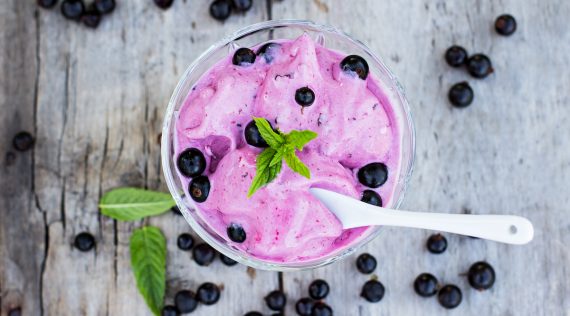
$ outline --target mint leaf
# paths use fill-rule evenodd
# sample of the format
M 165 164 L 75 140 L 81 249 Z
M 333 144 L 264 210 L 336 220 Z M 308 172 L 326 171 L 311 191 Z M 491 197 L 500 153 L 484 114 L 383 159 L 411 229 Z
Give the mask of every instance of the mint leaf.
M 256 162 L 256 174 L 249 189 L 248 193 L 248 197 L 250 197 L 260 188 L 273 180 L 281 170 L 281 164 L 278 163 L 272 166 L 270 164 L 277 152 L 274 148 L 266 148 L 263 152 L 258 155 Z
M 130 245 L 131 265 L 135 278 L 138 289 L 150 309 L 154 315 L 160 315 L 163 304 L 166 280 L 165 276 L 166 272 L 166 242 L 164 236 L 158 228 L 150 226 L 136 229 L 133 233 L 130 239 Z
M 278 133 L 275 132 L 267 120 L 263 118 L 258 118 L 254 117 L 253 120 L 254 120 L 259 131 L 262 137 L 267 143 L 270 147 L 276 150 L 280 148 L 285 141 L 284 137 Z
M 269 164 L 270 167 L 282 162 L 284 151 L 283 147 L 282 147 L 278 150 L 277 150 Z
M 292 153 L 290 152 L 284 155 L 284 156 L 286 164 L 294 171 L 300 174 L 309 179 L 310 179 L 310 172 L 307 166 L 296 156 L 294 152 Z
M 122 188 L 114 189 L 104 194 L 100 201 L 99 206 L 103 215 L 122 221 L 131 221 L 140 219 L 149 216 L 161 214 L 169 209 L 176 204 L 170 194 L 147 190 L 126 187 Z
M 294 130 L 289 133 L 285 135 L 286 142 L 293 145 L 296 148 L 301 151 L 302 151 L 304 146 L 312 140 L 316 138 L 318 134 L 314 132 L 309 130 L 305 130 L 301 131 Z

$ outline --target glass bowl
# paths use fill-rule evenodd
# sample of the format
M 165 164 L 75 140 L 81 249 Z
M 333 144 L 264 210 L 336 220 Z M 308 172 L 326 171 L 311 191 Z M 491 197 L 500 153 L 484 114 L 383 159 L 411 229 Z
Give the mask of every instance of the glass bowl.
M 415 150 L 415 132 L 410 110 L 401 85 L 379 57 L 375 56 L 364 44 L 334 27 L 315 24 L 309 21 L 297 20 L 274 20 L 250 25 L 218 41 L 198 57 L 188 68 L 182 76 L 169 102 L 163 125 L 161 144 L 162 167 L 169 190 L 187 222 L 200 237 L 218 251 L 239 262 L 257 269 L 285 271 L 316 268 L 346 257 L 376 237 L 381 231 L 380 227 L 369 228 L 354 244 L 313 260 L 298 262 L 270 262 L 252 256 L 238 249 L 220 235 L 204 221 L 196 210 L 196 204 L 192 199 L 185 196 L 182 184 L 176 172 L 174 158 L 174 141 L 175 121 L 178 112 L 192 88 L 200 78 L 213 65 L 238 47 L 251 47 L 272 39 L 293 39 L 307 32 L 316 42 L 329 48 L 348 54 L 356 54 L 364 57 L 368 62 L 371 72 L 382 85 L 383 91 L 392 103 L 394 114 L 399 130 L 401 163 L 394 186 L 394 193 L 385 207 L 398 208 L 401 204 L 413 169 Z

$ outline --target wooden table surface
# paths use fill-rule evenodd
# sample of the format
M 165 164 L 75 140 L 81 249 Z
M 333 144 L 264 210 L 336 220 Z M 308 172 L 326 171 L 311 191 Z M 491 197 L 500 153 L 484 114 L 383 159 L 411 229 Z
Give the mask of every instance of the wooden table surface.
M 269 313 L 261 297 L 272 290 L 282 288 L 289 296 L 286 315 L 294 315 L 294 301 L 305 295 L 307 286 L 314 278 L 325 278 L 333 290 L 327 300 L 338 315 L 570 315 L 570 27 L 570 2 L 564 0 L 414 1 L 255 0 L 252 11 L 230 17 L 224 24 L 208 16 L 209 0 L 176 0 L 171 10 L 161 11 L 150 0 L 118 1 L 118 8 L 94 31 L 63 19 L 58 10 L 41 10 L 30 0 L 4 0 L 0 2 L 0 274 L 1 316 L 7 315 L 12 308 L 20 306 L 24 315 L 150 315 L 135 286 L 129 262 L 128 239 L 133 229 L 145 224 L 158 225 L 168 238 L 167 303 L 171 303 L 175 292 L 183 288 L 195 289 L 205 280 L 225 284 L 219 304 L 198 308 L 194 315 L 241 315 L 251 309 Z M 355 271 L 354 257 L 318 270 L 290 273 L 255 271 L 242 266 L 226 267 L 218 261 L 208 268 L 196 266 L 189 253 L 176 249 L 176 236 L 191 229 L 182 218 L 170 213 L 141 222 L 121 223 L 100 215 L 97 205 L 100 195 L 111 188 L 126 185 L 166 190 L 160 167 L 160 148 L 157 139 L 168 99 L 180 76 L 193 59 L 221 36 L 257 21 L 283 18 L 300 18 L 335 25 L 369 45 L 392 68 L 406 89 L 418 130 L 416 166 L 404 206 L 409 209 L 480 214 L 495 212 L 527 216 L 536 228 L 535 240 L 527 246 L 511 246 L 451 235 L 447 252 L 436 256 L 425 251 L 426 230 L 388 229 L 363 249 L 378 257 L 379 265 L 375 273 L 388 289 L 382 302 L 373 305 L 359 298 L 360 287 L 369 277 Z M 483 52 L 491 56 L 497 72 L 485 80 L 475 80 L 445 64 L 441 55 L 451 44 L 461 44 L 471 52 Z M 444 283 L 456 283 L 463 291 L 463 303 L 451 312 L 439 306 L 436 299 L 423 299 L 414 294 L 411 284 L 420 272 L 432 272 Z M 488 260 L 496 269 L 497 281 L 493 289 L 481 293 L 471 289 L 462 273 L 477 260 Z M 445 96 L 451 84 L 468 79 L 476 94 L 472 107 L 458 110 L 450 107 Z M 514 15 L 520 26 L 512 37 L 500 37 L 492 29 L 494 18 L 505 11 Z M 23 129 L 37 137 L 34 149 L 26 152 L 13 151 L 12 137 Z M 83 253 L 71 246 L 75 235 L 86 230 L 96 236 L 96 250 Z

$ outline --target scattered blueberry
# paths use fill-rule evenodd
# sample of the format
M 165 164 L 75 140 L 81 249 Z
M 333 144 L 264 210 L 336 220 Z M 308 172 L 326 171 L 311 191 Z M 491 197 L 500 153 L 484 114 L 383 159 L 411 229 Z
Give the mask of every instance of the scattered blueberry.
M 93 4 L 96 10 L 101 14 L 108 14 L 112 12 L 115 8 L 116 4 L 115 5 L 115 0 L 94 0 Z
M 190 313 L 194 311 L 198 305 L 198 301 L 194 292 L 187 290 L 182 290 L 176 294 L 174 299 L 176 307 L 180 313 Z
M 316 300 L 320 300 L 325 298 L 328 295 L 329 291 L 329 286 L 327 282 L 321 279 L 317 279 L 310 284 L 308 289 L 310 297 Z
M 154 0 L 154 3 L 160 8 L 164 10 L 170 8 L 173 3 L 174 0 Z
M 270 292 L 264 299 L 267 305 L 271 310 L 278 311 L 282 310 L 285 306 L 286 302 L 286 298 L 285 294 L 281 291 L 277 290 Z
M 478 290 L 486 290 L 492 287 L 495 281 L 495 272 L 492 266 L 486 262 L 481 261 L 473 264 L 470 268 L 468 272 L 468 280 L 470 285 L 474 288 Z
M 22 152 L 31 149 L 35 142 L 33 136 L 29 133 L 25 131 L 21 131 L 14 136 L 13 141 L 13 147 L 17 150 Z
M 438 300 L 441 305 L 446 308 L 451 309 L 457 307 L 461 303 L 462 299 L 462 295 L 461 291 L 457 286 L 453 285 L 445 285 L 439 290 L 438 295 Z
M 414 289 L 417 294 L 423 297 L 431 297 L 437 293 L 438 282 L 436 278 L 432 274 L 426 273 L 422 273 L 415 279 L 414 284 Z
M 369 274 L 373 272 L 376 268 L 377 264 L 376 258 L 371 255 L 367 253 L 364 253 L 359 256 L 358 257 L 356 263 L 357 268 L 361 273 L 365 274 Z
M 243 315 L 246 316 L 263 316 L 263 314 L 257 311 L 252 311 L 248 312 L 245 314 Z
M 486 77 L 494 71 L 490 59 L 486 55 L 482 54 L 475 54 L 470 57 L 467 61 L 467 70 L 473 77 L 481 79 Z
M 39 6 L 43 7 L 44 8 L 50 8 L 54 7 L 57 3 L 57 0 L 38 0 L 37 2 Z
M 205 243 L 203 243 L 196 245 L 193 249 L 193 258 L 196 263 L 201 266 L 206 266 L 210 265 L 213 261 L 215 257 L 216 252 L 215 251 L 211 246 Z
M 243 243 L 246 239 L 246 233 L 242 226 L 238 224 L 234 223 L 231 223 L 227 228 L 227 234 L 230 239 L 231 240 L 238 243 Z
M 247 143 L 252 146 L 260 148 L 264 148 L 269 146 L 266 141 L 265 141 L 261 135 L 257 126 L 253 120 L 247 124 L 245 129 L 244 132 L 244 136 Z
M 495 25 L 495 29 L 499 35 L 509 36 L 511 35 L 516 31 L 517 25 L 515 18 L 511 15 L 507 14 L 504 14 L 496 18 Z
M 182 214 L 178 206 L 174 206 L 171 208 L 171 212 L 179 216 L 182 216 Z
M 452 105 L 459 108 L 463 108 L 469 106 L 472 102 L 474 98 L 474 94 L 472 89 L 467 82 L 461 82 L 453 85 L 450 89 L 448 95 L 449 100 Z
M 258 50 L 256 54 L 259 56 L 263 56 L 263 57 L 268 64 L 272 62 L 274 58 L 273 53 L 273 51 L 280 47 L 281 45 L 277 43 L 274 43 L 270 42 L 261 46 Z
M 90 233 L 84 232 L 81 233 L 75 236 L 74 245 L 78 250 L 85 252 L 91 250 L 95 245 L 95 241 L 94 237 Z
M 356 74 L 360 79 L 364 80 L 367 78 L 369 71 L 369 67 L 365 59 L 360 56 L 356 55 L 349 55 L 342 60 L 340 64 L 341 68 L 344 72 Z
M 184 250 L 189 250 L 193 247 L 194 243 L 194 239 L 193 238 L 190 234 L 186 233 L 182 233 L 184 234 L 180 234 L 177 239 L 177 245 L 179 249 Z
M 179 314 L 177 308 L 173 306 L 169 305 L 165 306 L 164 306 L 161 313 L 161 316 L 178 316 Z
M 219 299 L 220 297 L 220 290 L 218 286 L 212 283 L 208 282 L 201 284 L 197 291 L 197 297 L 200 302 L 206 305 L 212 305 L 216 303 Z
M 383 284 L 378 281 L 374 280 L 369 280 L 363 285 L 361 293 L 361 296 L 369 302 L 373 303 L 378 302 L 383 298 L 385 291 Z
M 448 64 L 452 67 L 459 67 L 465 64 L 466 61 L 468 57 L 468 53 L 467 52 L 464 48 L 460 46 L 454 45 L 447 49 L 447 50 L 445 54 L 445 59 Z
M 230 16 L 232 7 L 229 1 L 230 0 L 217 0 L 213 2 L 212 2 L 209 9 L 210 15 L 215 19 L 220 21 L 224 21 L 225 20 Z
M 374 191 L 370 190 L 364 190 L 361 199 L 361 201 L 369 204 L 381 207 L 382 205 L 382 200 L 379 194 Z
M 252 50 L 248 48 L 243 47 L 238 49 L 237 49 L 232 59 L 232 63 L 235 65 L 242 66 L 246 66 L 254 63 L 256 58 L 255 54 Z
M 15 307 L 17 308 L 13 308 L 9 311 L 7 316 L 21 316 L 21 308 L 19 307 Z
M 238 262 L 234 260 L 229 257 L 224 255 L 225 254 L 220 253 L 220 260 L 227 266 L 233 266 L 237 264 Z
M 322 302 L 315 302 L 311 313 L 311 316 L 332 316 L 333 314 L 331 307 L 326 304 Z
M 203 173 L 206 167 L 206 160 L 203 154 L 199 149 L 195 148 L 189 148 L 180 153 L 177 159 L 177 168 L 184 176 L 189 177 L 194 177 L 198 176 Z
M 79 20 L 80 18 L 83 14 L 85 10 L 85 8 L 84 4 L 82 0 L 64 0 L 61 5 L 61 12 L 65 18 L 72 20 Z
M 204 176 L 199 176 L 192 179 L 189 185 L 189 192 L 193 200 L 199 203 L 206 201 L 208 197 L 210 189 L 210 183 L 208 177 Z
M 358 178 L 360 183 L 368 187 L 375 188 L 379 187 L 385 183 L 388 177 L 388 171 L 386 165 L 383 163 L 375 162 L 366 165 L 358 170 Z
M 298 315 L 303 316 L 311 316 L 312 310 L 313 310 L 314 302 L 311 298 L 302 298 L 296 302 L 295 308 Z
M 295 100 L 297 103 L 303 107 L 307 107 L 313 104 L 313 103 L 315 99 L 315 95 L 313 91 L 309 88 L 307 87 L 304 87 L 297 89 L 295 95 Z
M 434 254 L 440 254 L 444 252 L 446 250 L 447 246 L 447 240 L 443 235 L 439 234 L 433 234 L 428 238 L 427 243 L 427 247 L 428 251 Z
M 93 6 L 90 6 L 81 17 L 81 20 L 85 26 L 92 28 L 97 28 L 102 18 L 101 13 L 96 10 Z
M 237 11 L 243 11 L 241 12 L 248 11 L 252 6 L 252 0 L 232 0 L 233 8 Z

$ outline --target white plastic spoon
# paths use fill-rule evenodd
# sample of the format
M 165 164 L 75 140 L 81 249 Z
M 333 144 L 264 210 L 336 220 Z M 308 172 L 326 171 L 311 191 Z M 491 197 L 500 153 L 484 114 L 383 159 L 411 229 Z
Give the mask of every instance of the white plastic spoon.
M 534 232 L 532 223 L 526 218 L 508 215 L 480 215 L 415 212 L 396 210 L 374 206 L 329 190 L 314 188 L 308 190 L 331 211 L 335 214 L 345 228 L 351 228 L 376 225 L 408 227 L 434 230 L 476 237 L 511 244 L 526 244 L 533 239 Z

